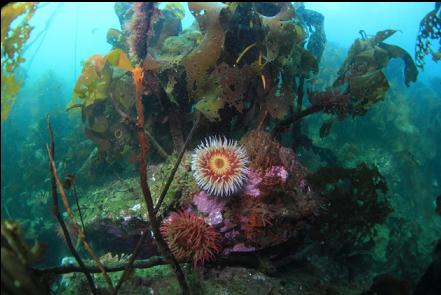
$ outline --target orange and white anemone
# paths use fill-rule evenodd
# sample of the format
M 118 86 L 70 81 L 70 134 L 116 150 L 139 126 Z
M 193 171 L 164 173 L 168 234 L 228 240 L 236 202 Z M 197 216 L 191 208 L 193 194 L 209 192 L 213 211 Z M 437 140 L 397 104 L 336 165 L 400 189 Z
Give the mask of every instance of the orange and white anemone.
M 193 153 L 191 165 L 194 177 L 199 187 L 208 194 L 220 197 L 229 196 L 239 191 L 243 186 L 246 181 L 248 169 L 248 156 L 244 147 L 239 145 L 237 141 L 216 137 L 210 137 L 205 139 L 201 144 L 197 146 Z

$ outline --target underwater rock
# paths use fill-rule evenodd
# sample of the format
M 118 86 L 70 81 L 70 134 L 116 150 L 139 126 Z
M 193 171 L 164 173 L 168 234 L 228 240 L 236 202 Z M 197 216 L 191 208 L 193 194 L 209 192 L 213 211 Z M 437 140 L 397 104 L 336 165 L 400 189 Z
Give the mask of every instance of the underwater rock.
M 117 16 L 119 20 L 121 29 L 126 30 L 133 15 L 133 3 L 127 2 L 116 2 L 114 6 L 114 9 Z
M 169 37 L 162 43 L 161 52 L 161 56 L 164 60 L 167 56 L 171 57 L 184 56 L 192 50 L 196 45 L 196 40 L 193 33 L 190 34 L 188 30 L 182 34 L 178 36 L 173 36 Z
M 270 277 L 256 270 L 239 267 L 227 267 L 219 270 L 214 269 L 209 271 L 207 285 L 217 286 L 215 290 L 221 287 L 221 290 L 238 294 L 249 295 L 281 294 L 284 288 L 280 286 L 280 281 Z M 214 294 L 220 294 L 219 292 Z
M 288 177 L 288 173 L 283 166 L 273 166 L 268 170 L 267 170 L 264 177 L 267 178 L 274 178 L 279 181 L 281 185 L 285 184 Z
M 411 288 L 409 282 L 398 278 L 388 274 L 384 274 L 378 276 L 374 278 L 372 285 L 368 291 L 362 293 L 361 295 L 411 295 Z
M 149 45 L 150 48 L 155 51 L 163 44 L 166 39 L 172 36 L 178 36 L 182 32 L 182 28 L 181 21 L 178 16 L 172 12 L 166 9 L 162 10 L 160 15 L 154 26 L 155 31 Z
M 223 254 L 227 255 L 233 252 L 252 252 L 256 251 L 256 248 L 251 246 L 247 246 L 243 243 L 237 243 L 239 244 L 235 244 L 230 250 L 230 248 L 226 248 L 223 253 Z
M 283 243 L 294 237 L 300 237 L 299 233 L 303 230 L 309 220 L 318 214 L 319 201 L 315 197 L 304 178 L 305 169 L 296 161 L 294 152 L 271 140 L 265 132 L 257 132 L 246 136 L 241 141 L 250 153 L 250 168 L 247 173 L 248 179 L 245 183 L 244 188 L 233 198 L 218 199 L 202 191 L 194 195 L 193 202 L 197 211 L 210 224 L 221 233 L 223 252 L 226 255 L 233 252 L 252 252 Z
M 148 223 L 136 217 L 129 217 L 115 220 L 107 219 L 109 218 L 100 219 L 96 219 L 87 226 L 87 232 L 88 238 L 93 242 L 96 247 L 100 249 L 99 253 L 104 253 L 111 252 L 115 254 L 127 253 L 131 253 L 135 247 L 141 236 L 143 231 L 148 227 Z M 158 255 L 158 251 L 151 232 L 149 232 L 138 256 L 140 259 Z
M 423 275 L 418 282 L 413 294 L 416 295 L 433 295 L 441 293 L 441 280 L 439 279 L 441 276 L 441 240 L 438 241 L 433 252 L 433 256 L 432 261 Z

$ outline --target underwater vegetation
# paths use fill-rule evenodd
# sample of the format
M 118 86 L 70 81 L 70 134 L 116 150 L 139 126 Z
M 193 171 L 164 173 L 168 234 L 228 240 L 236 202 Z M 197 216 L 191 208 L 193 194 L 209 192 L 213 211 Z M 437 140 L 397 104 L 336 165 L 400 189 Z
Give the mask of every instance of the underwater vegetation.
M 10 3 L 3 7 L 2 6 L 1 15 L 2 24 L 1 31 L 1 117 L 1 121 L 5 120 L 8 116 L 12 106 L 21 87 L 22 82 L 17 72 L 20 64 L 26 61 L 23 56 L 26 42 L 29 38 L 33 28 L 29 25 L 29 21 L 37 9 L 37 4 L 32 2 L 24 2 L 22 3 Z M 17 20 L 18 24 L 12 24 Z
M 419 68 L 423 69 L 424 65 L 424 57 L 429 54 L 431 54 L 434 61 L 439 61 L 441 58 L 441 44 L 438 44 L 439 46 L 437 51 L 434 51 L 431 47 L 431 41 L 435 41 L 441 39 L 441 19 L 440 12 L 441 8 L 438 2 L 434 9 L 427 14 L 421 21 L 419 31 L 416 42 L 416 48 L 415 59 L 416 63 Z
M 429 39 L 439 40 L 439 6 L 422 21 L 415 62 L 404 48 L 385 42 L 398 31 L 390 28 L 377 32 L 358 31 L 360 35 L 347 51 L 326 42 L 324 16 L 300 3 L 189 2 L 188 7 L 196 22 L 184 30 L 181 23 L 186 12 L 180 3 L 169 3 L 160 9 L 158 3 L 115 3 L 120 28 L 109 28 L 105 37 L 112 48 L 107 54 L 93 54 L 84 63 L 66 105 L 45 117 L 39 115 L 50 108 L 43 102 L 29 118 L 35 118 L 30 133 L 20 142 L 19 161 L 6 156 L 15 147 L 2 145 L 2 158 L 12 167 L 10 177 L 2 176 L 2 212 L 17 223 L 2 220 L 2 290 L 7 294 L 108 294 L 294 294 L 302 289 L 309 294 L 390 294 L 389 289 L 405 294 L 433 286 L 432 281 L 419 279 L 439 266 L 439 258 L 430 256 L 441 234 L 439 189 L 441 154 L 439 150 L 441 113 L 438 89 L 417 82 L 424 55 L 428 54 Z M 27 23 L 37 6 L 6 6 L 10 22 L 26 11 L 19 38 L 5 33 L 2 14 L 2 122 L 2 142 L 16 132 L 6 115 L 20 86 L 14 75 L 31 29 Z M 31 90 L 48 100 L 59 95 L 57 79 L 50 73 Z M 41 263 L 43 245 L 28 246 L 26 239 L 47 241 L 49 258 Z M 9 61 L 3 64 L 3 46 L 15 48 L 4 51 Z M 12 185 L 12 179 L 23 179 L 23 186 Z M 10 80 L 3 82 L 3 65 Z M 27 234 L 20 233 L 18 222 Z
M 2 281 L 2 292 L 5 291 L 9 294 L 19 294 L 25 292 L 28 294 L 48 294 L 48 286 L 41 283 L 35 274 L 30 270 L 30 266 L 40 259 L 44 256 L 45 248 L 40 244 L 36 243 L 32 247 L 26 244 L 22 237 L 19 226 L 13 222 L 7 221 L 2 221 L 1 226 L 1 237 Z

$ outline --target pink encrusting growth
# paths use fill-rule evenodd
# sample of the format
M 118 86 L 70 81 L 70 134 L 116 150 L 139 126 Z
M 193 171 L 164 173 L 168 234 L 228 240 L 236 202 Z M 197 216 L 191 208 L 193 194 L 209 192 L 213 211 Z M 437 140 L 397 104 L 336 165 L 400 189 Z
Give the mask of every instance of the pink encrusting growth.
M 226 200 L 213 197 L 209 195 L 203 191 L 201 191 L 195 195 L 193 199 L 193 203 L 197 206 L 198 211 L 208 216 L 204 220 L 210 225 L 217 225 L 223 222 L 222 211 L 225 206 Z
M 284 167 L 282 166 L 273 166 L 266 172 L 265 177 L 268 178 L 279 178 L 281 184 L 285 184 L 288 177 L 288 173 Z
M 260 196 L 261 192 L 258 187 L 261 182 L 262 182 L 262 178 L 260 177 L 259 173 L 251 169 L 248 172 L 248 180 L 244 187 L 244 194 L 248 196 L 256 197 Z
M 261 190 L 270 189 L 276 185 L 284 185 L 286 182 L 288 177 L 288 173 L 283 166 L 273 166 L 265 172 L 258 172 L 252 169 L 249 169 L 247 175 L 247 181 L 244 187 L 243 192 L 244 195 L 252 197 L 258 197 L 262 196 L 263 191 Z
M 232 247 L 224 249 L 223 254 L 226 255 L 227 255 L 233 252 L 251 252 L 256 251 L 256 248 L 251 246 L 247 246 L 243 243 L 240 243 L 236 244 Z

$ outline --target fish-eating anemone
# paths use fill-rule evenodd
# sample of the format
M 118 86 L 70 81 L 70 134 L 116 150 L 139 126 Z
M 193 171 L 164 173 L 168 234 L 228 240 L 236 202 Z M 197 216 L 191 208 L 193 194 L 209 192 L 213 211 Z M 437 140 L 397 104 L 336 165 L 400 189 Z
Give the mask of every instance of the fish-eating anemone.
M 219 197 L 226 197 L 238 192 L 243 186 L 246 180 L 246 176 L 248 171 L 248 158 L 247 153 L 244 147 L 239 145 L 237 141 L 216 137 L 210 137 L 196 147 L 193 153 L 192 158 L 191 166 L 195 180 L 201 189 L 211 195 Z

